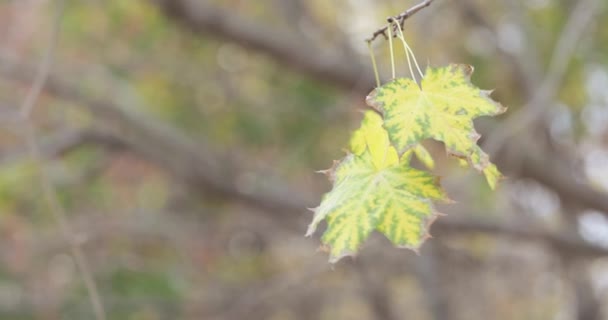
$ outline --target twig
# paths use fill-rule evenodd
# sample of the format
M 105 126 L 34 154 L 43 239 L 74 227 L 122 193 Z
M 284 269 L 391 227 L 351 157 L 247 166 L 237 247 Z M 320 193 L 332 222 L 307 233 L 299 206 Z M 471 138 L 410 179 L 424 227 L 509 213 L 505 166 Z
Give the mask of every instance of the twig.
M 496 45 L 495 47 L 498 52 L 501 61 L 512 70 L 516 86 L 517 92 L 522 92 L 524 96 L 531 96 L 535 85 L 541 81 L 542 75 L 538 69 L 541 64 L 538 59 L 537 55 L 529 53 L 523 58 L 519 55 L 504 48 L 503 46 Z M 494 38 L 498 38 L 498 32 L 495 25 L 490 22 L 479 7 L 479 3 L 474 4 L 471 0 L 459 0 L 458 2 L 463 18 L 477 27 L 490 31 Z M 529 52 L 534 45 L 528 43 L 526 52 Z M 514 12 L 513 16 L 524 15 L 520 12 Z M 524 25 L 528 24 L 520 22 Z
M 64 131 L 54 134 L 50 134 L 46 137 L 42 139 L 38 139 L 39 148 L 43 159 L 49 159 L 63 156 L 83 146 L 91 144 L 99 145 L 111 150 L 119 150 L 124 148 L 124 144 L 113 136 L 100 130 L 90 129 L 84 130 L 76 130 Z M 24 157 L 29 157 L 28 150 L 21 145 L 12 149 L 0 152 L 0 166 L 9 165 L 23 160 Z
M 370 38 L 366 39 L 367 42 L 370 43 L 374 41 L 378 36 L 382 35 L 385 39 L 389 39 L 388 38 L 387 32 L 390 25 L 395 21 L 403 28 L 405 20 L 421 10 L 431 5 L 434 0 L 425 0 L 420 3 L 403 12 L 396 16 L 387 18 L 389 25 L 385 25 L 385 26 L 375 31 Z M 395 37 L 397 33 L 397 28 L 395 25 L 391 33 Z
M 494 130 L 484 143 L 485 150 L 491 155 L 496 153 L 509 138 L 520 132 L 525 132 L 526 128 L 530 126 L 542 116 L 545 110 L 551 106 L 551 102 L 559 88 L 572 58 L 576 52 L 581 36 L 592 22 L 598 13 L 597 9 L 601 1 L 599 0 L 580 1 L 573 11 L 554 49 L 554 53 L 551 59 L 548 70 L 541 85 L 537 89 L 531 98 L 518 112 L 514 114 L 499 127 Z
M 432 315 L 432 319 L 439 320 L 450 319 L 449 315 L 449 299 L 442 285 L 442 278 L 444 276 L 444 271 L 442 267 L 444 264 L 442 260 L 443 256 L 438 252 L 436 243 L 430 242 L 425 245 L 423 254 L 415 260 L 415 264 L 414 273 L 419 283 L 420 287 L 425 288 L 424 293 L 427 308 Z
M 28 119 L 35 105 L 35 103 L 41 92 L 47 80 L 54 57 L 58 41 L 61 17 L 63 13 L 64 1 L 66 0 L 59 0 L 58 5 L 58 10 L 50 36 L 49 42 L 40 65 L 37 71 L 37 74 L 34 82 L 20 109 L 19 115 L 25 122 Z
M 234 40 L 245 48 L 267 53 L 276 61 L 292 67 L 302 73 L 349 90 L 358 83 L 359 75 L 363 72 L 367 77 L 369 88 L 373 85 L 373 74 L 371 68 L 368 68 L 353 56 L 338 53 L 332 50 L 325 50 L 320 47 L 312 45 L 294 37 L 292 33 L 257 22 L 242 16 L 235 16 L 234 12 L 207 4 L 210 1 L 184 0 L 155 0 L 165 14 L 183 27 L 198 34 L 204 34 L 214 37 Z
M 54 186 L 50 181 L 48 174 L 42 160 L 42 155 L 37 142 L 35 130 L 31 124 L 27 123 L 25 126 L 25 136 L 28 149 L 31 156 L 40 168 L 40 185 L 44 199 L 48 207 L 49 211 L 54 217 L 60 228 L 62 235 L 69 244 L 71 253 L 75 261 L 75 263 L 81 275 L 89 296 L 95 316 L 96 320 L 106 320 L 105 313 L 98 290 L 90 271 L 90 267 L 78 242 L 73 235 L 74 233 L 68 222 L 66 213 L 64 208 L 58 199 L 58 195 Z
M 311 281 L 318 277 L 322 274 L 330 270 L 327 264 L 321 263 L 317 260 L 310 257 L 304 257 L 308 262 L 302 265 L 302 267 L 291 271 L 287 274 L 280 274 L 271 279 L 265 280 L 263 288 L 259 288 L 245 293 L 232 301 L 229 309 L 215 314 L 209 318 L 218 319 L 243 319 L 257 307 L 265 303 L 277 303 L 277 300 L 285 296 L 285 293 L 291 289 L 296 287 L 301 289 L 304 286 L 310 285 Z
M 57 192 L 50 180 L 42 159 L 43 157 L 37 139 L 34 126 L 30 121 L 30 116 L 43 89 L 48 79 L 56 48 L 59 36 L 61 24 L 61 20 L 64 12 L 65 0 L 58 0 L 57 5 L 57 12 L 54 20 L 48 47 L 45 52 L 41 64 L 36 73 L 33 84 L 19 110 L 20 119 L 23 123 L 25 140 L 30 155 L 40 168 L 40 182 L 43 196 L 50 212 L 54 217 L 59 226 L 62 234 L 69 244 L 71 253 L 75 260 L 76 265 L 81 275 L 89 296 L 95 316 L 96 320 L 106 320 L 105 313 L 98 290 L 91 274 L 89 265 L 78 243 L 72 234 L 74 234 L 68 222 L 65 210 L 59 200 Z
M 375 269 L 368 265 L 365 260 L 361 259 L 354 267 L 359 277 L 361 284 L 361 294 L 368 302 L 370 310 L 374 315 L 374 319 L 395 320 L 400 318 L 397 314 L 396 307 L 392 301 L 390 291 L 387 285 L 386 275 L 379 273 Z

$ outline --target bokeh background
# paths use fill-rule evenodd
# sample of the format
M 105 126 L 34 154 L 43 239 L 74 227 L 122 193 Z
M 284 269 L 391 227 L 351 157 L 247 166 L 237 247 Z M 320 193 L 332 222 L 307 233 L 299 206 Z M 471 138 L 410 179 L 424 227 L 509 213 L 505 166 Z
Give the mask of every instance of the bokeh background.
M 416 4 L 414 0 L 220 0 L 0 0 L 0 319 L 467 319 L 608 319 L 608 21 L 608 3 L 603 0 L 438 0 L 405 22 L 405 35 L 422 65 L 474 64 L 473 83 L 494 92 L 492 96 L 510 109 L 502 117 L 476 120 L 480 143 L 507 177 L 493 193 L 479 174 L 460 168 L 437 141 L 424 142 L 438 161 L 435 169 L 454 204 L 438 206 L 447 215 L 436 222 L 420 253 L 394 248 L 381 235 L 373 235 L 356 258 L 329 265 L 326 254 L 318 251 L 320 232 L 308 239 L 303 236 L 313 214 L 309 211 L 331 187 L 325 176 L 314 173 L 342 157 L 350 132 L 358 126 L 366 97 L 374 84 L 366 39 L 390 17 Z M 381 36 L 373 45 L 383 79 L 390 77 L 388 44 Z M 404 53 L 396 46 L 398 76 L 408 76 Z

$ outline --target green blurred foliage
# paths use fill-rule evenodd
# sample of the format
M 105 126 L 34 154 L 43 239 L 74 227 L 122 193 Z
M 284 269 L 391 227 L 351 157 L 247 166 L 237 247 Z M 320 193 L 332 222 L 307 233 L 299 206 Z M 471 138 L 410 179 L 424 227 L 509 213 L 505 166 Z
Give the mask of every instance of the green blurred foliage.
M 313 261 L 315 240 L 303 239 L 304 224 L 300 235 L 287 234 L 269 217 L 212 195 L 192 195 L 158 167 L 127 151 L 109 151 L 94 147 L 86 147 L 36 164 L 27 154 L 0 163 L 0 244 L 3 248 L 0 266 L 0 298 L 17 296 L 15 304 L 0 305 L 0 319 L 91 319 L 92 315 L 86 291 L 73 263 L 60 264 L 53 273 L 47 270 L 54 257 L 68 251 L 43 198 L 40 186 L 41 169 L 48 173 L 88 255 L 110 319 L 200 319 L 195 315 L 216 313 L 201 306 L 204 302 L 228 308 L 242 299 L 244 288 L 253 293 L 266 282 L 276 286 L 273 300 L 295 304 L 309 301 L 320 309 L 319 318 L 365 318 L 372 308 L 353 297 L 361 285 L 347 271 L 302 278 L 311 287 L 290 301 L 297 288 L 290 287 L 294 271 L 309 272 L 303 261 Z M 92 96 L 106 96 L 156 118 L 219 150 L 235 150 L 247 156 L 252 169 L 273 170 L 273 175 L 251 178 L 262 184 L 277 176 L 320 192 L 328 188 L 326 180 L 312 171 L 329 167 L 332 160 L 341 158 L 350 131 L 358 126 L 365 98 L 290 70 L 262 54 L 214 36 L 198 36 L 178 26 L 147 0 L 69 1 L 61 21 L 61 32 L 54 69 Z M 483 89 L 497 89 L 493 96 L 515 112 L 528 98 L 520 89 L 509 62 L 496 52 L 496 38 L 478 40 L 482 50 L 471 50 L 474 35 L 487 31 L 467 17 L 454 13 L 457 1 L 436 1 L 432 17 L 427 11 L 407 21 L 404 32 L 422 66 L 464 62 L 476 66 L 472 81 Z M 397 1 L 376 1 L 362 19 L 374 27 L 358 32 L 358 22 L 345 19 L 355 11 L 349 1 L 302 1 L 314 23 L 294 21 L 278 9 L 280 1 L 207 1 L 232 11 L 236 20 L 240 15 L 283 31 L 298 30 L 294 36 L 324 48 L 353 44 L 352 53 L 368 64 L 366 50 L 356 51 L 375 26 L 381 25 L 386 18 L 410 4 Z M 533 48 L 523 47 L 522 57 L 534 52 L 531 63 L 544 71 L 574 1 L 553 1 L 539 7 L 528 7 L 525 1 L 516 1 L 526 12 L 515 20 L 507 2 L 473 1 L 492 25 L 522 20 L 532 22 L 520 30 Z M 465 289 L 477 285 L 481 295 L 493 297 L 491 309 L 503 318 L 544 319 L 559 309 L 559 293 L 517 292 L 516 283 L 480 282 L 502 271 L 475 268 L 475 277 L 458 279 Z M 573 114 L 577 138 L 585 137 L 585 124 L 579 117 L 590 99 L 585 86 L 589 65 L 608 65 L 608 31 L 604 14 L 599 26 L 586 36 L 586 56 L 576 56 L 559 91 L 559 99 Z M 44 96 L 34 118 L 43 136 L 66 129 L 81 129 L 96 125 L 96 119 L 77 103 Z M 17 53 L 36 62 L 45 46 L 52 18 L 52 1 L 39 8 L 31 23 L 36 29 Z M 452 245 L 470 263 L 494 259 L 494 243 L 485 237 L 458 238 Z M 416 287 L 412 276 L 400 274 L 393 284 L 400 298 L 395 304 L 425 317 L 420 307 L 424 288 Z M 489 192 L 482 177 L 470 175 L 467 186 L 477 197 L 465 200 L 473 207 L 484 209 L 496 205 L 497 199 Z M 27 88 L 1 82 L 0 101 L 18 104 Z M 387 43 L 379 41 L 374 48 L 383 77 L 389 74 Z M 455 174 L 456 161 L 438 160 L 443 176 Z M 407 74 L 405 56 L 396 42 L 399 75 Z M 316 287 L 328 288 L 333 295 L 326 302 L 315 300 Z M 277 310 L 275 319 L 294 319 L 304 312 Z M 0 149 L 12 151 L 10 134 L 0 133 Z M 10 17 L 9 2 L 0 2 L 2 17 Z M 48 306 L 27 297 L 38 295 L 50 301 Z M 449 272 L 469 272 L 469 268 L 456 265 Z M 454 295 L 467 309 L 467 300 L 458 291 Z M 521 276 L 538 277 L 533 267 Z M 241 238 L 242 228 L 254 234 Z M 489 310 L 467 318 L 483 317 Z M 475 307 L 457 314 L 477 312 Z

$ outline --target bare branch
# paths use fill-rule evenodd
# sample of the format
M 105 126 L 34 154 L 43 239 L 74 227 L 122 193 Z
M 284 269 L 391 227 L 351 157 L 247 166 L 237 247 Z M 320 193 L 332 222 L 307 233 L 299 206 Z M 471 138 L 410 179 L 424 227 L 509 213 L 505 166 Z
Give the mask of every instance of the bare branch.
M 56 16 L 50 33 L 49 42 L 45 51 L 43 54 L 43 58 L 38 69 L 34 82 L 20 108 L 20 117 L 25 121 L 28 119 L 35 106 L 37 100 L 44 87 L 54 60 L 55 53 L 60 31 L 61 19 L 64 8 L 64 0 L 59 0 Z
M 444 264 L 442 260 L 443 256 L 437 253 L 437 243 L 427 243 L 423 249 L 421 256 L 416 259 L 415 264 L 414 272 L 421 288 L 424 288 L 424 294 L 428 310 L 434 320 L 441 320 L 450 319 L 449 314 L 449 299 L 443 284 L 444 271 L 442 267 Z
M 336 52 L 324 50 L 311 46 L 305 41 L 294 38 L 293 34 L 248 20 L 244 17 L 238 17 L 233 13 L 192 0 L 156 0 L 166 14 L 180 24 L 198 34 L 204 34 L 220 38 L 232 40 L 247 48 L 267 53 L 279 62 L 288 65 L 302 73 L 347 89 L 359 86 L 362 78 L 366 81 L 366 87 L 371 88 L 373 84 L 373 78 L 371 70 L 363 65 L 356 59 L 348 59 L 348 55 L 340 54 Z
M 126 147 L 163 168 L 178 178 L 197 188 L 221 197 L 235 199 L 261 209 L 271 211 L 284 210 L 285 206 L 290 208 L 289 212 L 300 212 L 314 204 L 314 196 L 305 192 L 297 192 L 279 188 L 257 186 L 250 188 L 243 188 L 237 181 L 246 166 L 232 157 L 229 159 L 200 138 L 195 141 L 177 130 L 133 109 L 103 98 L 92 98 L 55 75 L 50 75 L 45 88 L 51 94 L 79 104 L 89 110 L 97 119 L 96 123 L 123 143 Z M 0 69 L 0 74 L 17 81 L 28 83 L 35 73 L 31 68 L 14 64 L 10 69 Z
M 53 27 L 51 31 L 50 42 L 44 55 L 42 63 L 36 72 L 33 83 L 20 109 L 20 117 L 23 122 L 24 132 L 27 148 L 31 157 L 37 164 L 40 168 L 40 185 L 44 199 L 49 211 L 53 216 L 61 231 L 63 236 L 70 246 L 70 250 L 83 281 L 93 308 L 96 320 L 102 320 L 106 319 L 105 311 L 97 287 L 90 270 L 88 262 L 79 244 L 73 236 L 74 233 L 68 221 L 65 209 L 59 200 L 57 191 L 48 177 L 47 169 L 42 160 L 43 156 L 38 143 L 35 127 L 30 120 L 30 116 L 42 91 L 47 83 L 59 35 L 61 22 L 65 5 L 65 0 L 58 0 L 56 8 L 57 12 L 53 23 Z
M 497 236 L 503 236 L 511 238 L 515 240 L 538 241 L 545 244 L 570 258 L 579 257 L 589 257 L 608 256 L 608 248 L 588 243 L 576 237 L 572 237 L 567 235 L 539 229 L 528 226 L 500 224 L 488 221 L 459 218 L 457 219 L 450 216 L 437 221 L 432 225 L 432 230 L 437 230 L 441 232 L 440 236 L 446 235 L 451 233 L 459 234 L 465 232 L 477 232 Z
M 542 116 L 545 111 L 552 106 L 552 101 L 560 85 L 570 63 L 577 50 L 577 46 L 585 31 L 599 13 L 598 8 L 602 0 L 587 0 L 578 2 L 561 34 L 560 38 L 555 46 L 548 70 L 540 86 L 534 91 L 534 94 L 526 104 L 516 113 L 511 116 L 498 127 L 494 130 L 484 144 L 488 153 L 493 154 L 511 137 L 525 130 Z
M 354 266 L 358 272 L 361 283 L 361 294 L 367 301 L 375 319 L 390 320 L 400 319 L 398 318 L 396 310 L 390 298 L 390 293 L 387 287 L 386 275 L 381 273 L 376 272 L 376 270 L 371 269 L 366 262 L 362 260 Z
M 349 88 L 357 86 L 357 79 L 364 76 L 363 82 L 371 85 L 374 81 L 372 73 L 368 71 L 353 71 L 361 65 L 340 59 L 330 64 L 326 58 L 315 49 L 308 46 L 300 46 L 289 35 L 267 30 L 269 28 L 240 19 L 236 19 L 231 15 L 218 9 L 193 5 L 193 0 L 159 0 L 167 14 L 199 34 L 220 36 L 229 40 L 243 44 L 248 47 L 265 53 L 273 57 L 286 66 L 324 81 L 336 81 L 339 86 Z M 529 148 L 509 144 L 503 146 L 494 154 L 506 152 L 510 153 L 509 157 L 496 157 L 496 161 L 501 169 L 506 168 L 511 176 L 524 176 L 538 180 L 555 191 L 564 199 L 571 199 L 584 207 L 601 211 L 608 215 L 608 195 L 597 190 L 585 183 L 572 184 L 571 170 L 560 165 L 551 166 L 550 171 L 544 162 L 538 160 L 538 152 Z M 361 95 L 367 94 L 366 86 L 361 86 Z M 518 165 L 522 164 L 523 169 Z
M 97 130 L 71 130 L 66 132 L 60 132 L 47 137 L 39 141 L 39 147 L 42 158 L 47 159 L 63 156 L 85 145 L 92 144 L 101 145 L 110 149 L 120 149 L 125 147 L 119 140 L 108 134 Z M 20 146 L 11 150 L 0 152 L 0 165 L 5 165 L 19 161 L 29 153 Z
M 527 54 L 524 58 L 518 55 L 505 49 L 503 46 L 497 45 L 496 47 L 501 59 L 496 59 L 509 66 L 509 70 L 513 73 L 514 80 L 517 90 L 525 96 L 531 96 L 536 83 L 540 81 L 541 75 L 537 72 L 536 55 Z M 469 23 L 489 31 L 496 37 L 498 36 L 496 28 L 487 18 L 483 13 L 480 7 L 478 8 L 479 3 L 469 0 L 458 0 L 457 6 L 461 12 L 463 19 Z M 527 46 L 529 51 L 532 46 L 531 44 Z
M 423 9 L 431 5 L 434 0 L 425 0 L 420 3 L 403 12 L 396 16 L 387 18 L 387 21 L 390 23 L 397 21 L 403 30 L 405 20 L 412 16 Z M 378 36 L 382 35 L 385 39 L 389 39 L 388 38 L 387 32 L 389 25 L 387 25 L 375 31 L 370 38 L 366 39 L 366 42 L 370 43 L 374 41 Z M 396 37 L 397 33 L 397 29 L 394 25 L 392 34 Z
M 49 92 L 60 97 L 80 104 L 90 110 L 100 123 L 113 124 L 109 132 L 126 147 L 163 168 L 176 177 L 192 185 L 197 189 L 244 203 L 259 209 L 298 232 L 304 227 L 298 223 L 295 214 L 305 212 L 304 208 L 312 206 L 320 195 L 277 181 L 271 184 L 257 185 L 253 188 L 242 188 L 236 181 L 245 166 L 234 159 L 229 161 L 203 141 L 196 142 L 179 132 L 147 116 L 106 100 L 90 98 L 56 76 L 50 75 L 46 87 Z M 460 233 L 477 232 L 510 236 L 515 238 L 546 242 L 559 251 L 575 256 L 608 256 L 608 249 L 547 232 L 517 227 L 510 227 L 488 222 L 461 220 L 441 219 L 433 225 L 433 230 L 441 230 L 447 234 L 455 232 Z M 538 179 L 549 184 L 560 186 L 559 192 L 588 207 L 608 209 L 608 197 L 583 185 L 577 185 L 556 172 L 563 174 L 564 170 L 550 166 L 543 162 L 537 162 L 532 158 L 524 164 L 531 166 L 530 170 L 524 167 L 524 171 L 536 175 Z M 0 69 L 0 74 L 19 81 L 27 82 L 33 73 L 31 69 L 23 66 L 15 66 L 9 71 Z

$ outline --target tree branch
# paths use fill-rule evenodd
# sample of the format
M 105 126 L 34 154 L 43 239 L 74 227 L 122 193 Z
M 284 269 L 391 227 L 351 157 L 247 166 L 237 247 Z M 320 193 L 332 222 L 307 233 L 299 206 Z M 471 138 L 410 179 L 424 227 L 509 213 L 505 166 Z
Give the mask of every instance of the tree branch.
M 488 221 L 459 218 L 446 217 L 436 221 L 432 226 L 432 230 L 437 230 L 439 234 L 458 234 L 470 232 L 475 232 L 497 236 L 504 236 L 516 240 L 537 241 L 545 244 L 570 258 L 577 257 L 595 257 L 608 255 L 608 248 L 588 243 L 578 238 L 560 234 L 553 232 L 527 226 L 499 224 Z
M 60 32 L 62 19 L 65 7 L 65 0 L 59 0 L 56 5 L 54 18 L 48 45 L 43 55 L 43 59 L 40 65 L 35 71 L 32 83 L 24 100 L 19 109 L 19 119 L 23 128 L 26 147 L 30 156 L 40 169 L 39 173 L 40 177 L 39 181 L 44 203 L 57 224 L 70 248 L 70 252 L 86 289 L 93 311 L 96 320 L 106 320 L 103 303 L 86 257 L 80 245 L 73 237 L 73 232 L 63 205 L 59 200 L 58 192 L 48 176 L 46 165 L 43 161 L 42 152 L 39 146 L 36 129 L 31 120 L 31 115 L 48 80 L 51 68 L 53 64 L 55 52 Z
M 241 202 L 257 208 L 298 232 L 303 232 L 303 226 L 298 223 L 296 217 L 307 207 L 313 206 L 320 195 L 277 181 L 272 184 L 263 184 L 248 188 L 240 187 L 236 180 L 246 166 L 233 159 L 229 161 L 203 141 L 194 141 L 180 132 L 143 114 L 111 101 L 90 98 L 51 73 L 45 87 L 48 92 L 63 99 L 75 102 L 87 108 L 97 119 L 96 123 L 108 123 L 112 125 L 108 132 L 123 145 L 163 168 L 172 175 L 188 183 L 198 190 Z M 608 249 L 585 242 L 566 238 L 562 236 L 540 230 L 504 226 L 489 222 L 463 220 L 441 219 L 431 227 L 446 234 L 475 232 L 506 235 L 518 239 L 526 239 L 546 242 L 559 251 L 574 256 L 608 256 Z M 0 68 L 0 75 L 22 82 L 30 82 L 33 73 L 31 69 L 25 66 L 14 65 L 10 70 Z M 587 200 L 591 199 L 589 204 L 608 205 L 603 203 L 594 203 L 596 194 L 591 194 Z M 580 192 L 580 190 L 567 190 L 568 193 Z M 538 166 L 548 167 L 543 163 Z
M 272 31 L 268 28 L 241 18 L 236 19 L 228 13 L 218 9 L 194 5 L 192 0 L 158 0 L 167 14 L 180 24 L 187 27 L 200 35 L 213 35 L 242 44 L 249 48 L 263 52 L 274 58 L 288 67 L 323 81 L 330 82 L 344 88 L 352 88 L 356 83 L 359 76 L 366 77 L 362 82 L 370 84 L 374 82 L 372 73 L 366 70 L 356 71 L 357 68 L 361 68 L 359 63 L 332 59 L 332 63 L 315 49 L 308 46 L 301 46 L 288 34 Z M 586 183 L 578 182 L 573 186 L 572 182 L 579 180 L 572 176 L 570 168 L 566 168 L 557 164 L 549 167 L 539 160 L 540 156 L 536 150 L 519 146 L 515 143 L 503 145 L 495 154 L 502 154 L 508 152 L 509 156 L 496 156 L 495 160 L 501 169 L 506 169 L 508 175 L 527 177 L 537 180 L 558 193 L 561 198 L 571 200 L 586 208 L 601 211 L 608 215 L 608 195 L 593 188 Z M 367 86 L 362 88 L 361 95 L 367 94 Z
M 258 186 L 243 188 L 242 184 L 237 183 L 240 174 L 246 166 L 235 159 L 224 156 L 199 137 L 196 142 L 182 133 L 136 110 L 101 98 L 92 98 L 82 92 L 56 75 L 50 74 L 45 87 L 47 92 L 60 98 L 74 102 L 86 108 L 98 119 L 97 123 L 109 134 L 111 134 L 125 146 L 168 171 L 176 177 L 198 188 L 212 193 L 217 196 L 235 199 L 261 209 L 273 212 L 288 207 L 290 212 L 299 211 L 314 204 L 314 196 L 304 193 L 292 192 L 286 189 Z M 22 83 L 30 83 L 34 73 L 32 67 L 11 63 L 0 64 L 0 75 Z M 226 164 L 235 164 L 226 169 Z M 2 68 L 3 64 L 11 67 Z
M 598 15 L 598 10 L 601 0 L 588 0 L 584 1 L 579 1 L 570 16 L 554 48 L 553 52 L 547 72 L 540 86 L 535 89 L 529 100 L 524 106 L 495 128 L 484 144 L 488 153 L 492 154 L 497 150 L 510 138 L 519 133 L 524 132 L 544 114 L 546 110 L 552 106 L 552 102 L 560 86 L 573 57 L 577 51 L 577 46 L 584 33 Z
M 425 0 L 420 3 L 403 12 L 396 16 L 390 17 L 386 20 L 390 23 L 394 21 L 398 22 L 403 30 L 405 20 L 412 16 L 423 9 L 431 5 L 434 0 Z M 387 25 L 375 31 L 370 38 L 364 40 L 369 43 L 373 42 L 378 36 L 382 35 L 385 39 L 389 39 L 387 33 L 386 35 L 389 25 Z M 394 25 L 392 33 L 396 38 L 398 29 Z
M 280 63 L 290 66 L 301 73 L 310 75 L 314 78 L 348 89 L 360 86 L 360 79 L 364 79 L 366 88 L 371 88 L 374 82 L 371 70 L 362 65 L 360 61 L 353 59 L 346 59 L 346 55 L 313 47 L 307 44 L 308 42 L 295 39 L 291 33 L 283 32 L 283 30 L 258 24 L 243 17 L 237 16 L 233 13 L 192 0 L 155 0 L 167 15 L 181 25 L 197 34 L 203 34 L 236 42 L 247 48 L 266 53 Z
M 90 144 L 101 145 L 110 149 L 120 149 L 125 147 L 121 142 L 113 136 L 97 130 L 76 130 L 74 131 L 60 132 L 47 137 L 38 142 L 41 156 L 45 159 L 60 157 L 73 151 L 85 145 Z M 29 153 L 21 147 L 17 147 L 11 150 L 0 152 L 0 165 L 5 165 L 19 161 Z

